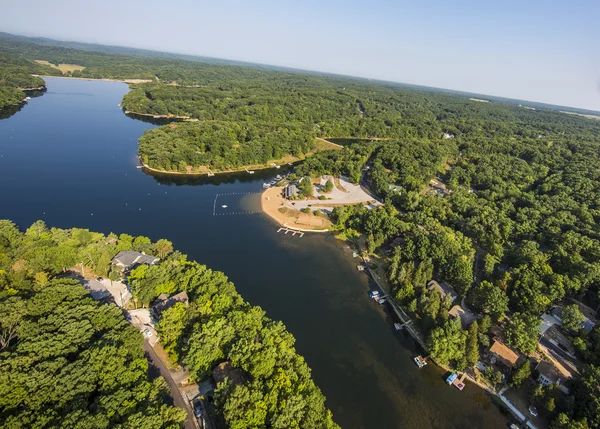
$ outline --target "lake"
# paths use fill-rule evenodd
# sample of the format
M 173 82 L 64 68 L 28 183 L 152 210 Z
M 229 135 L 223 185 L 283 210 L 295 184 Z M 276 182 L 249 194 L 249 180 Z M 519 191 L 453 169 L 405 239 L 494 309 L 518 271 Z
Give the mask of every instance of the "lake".
M 469 384 L 462 393 L 444 384 L 442 371 L 432 365 L 418 371 L 411 358 L 419 353 L 412 338 L 394 330 L 386 312 L 366 296 L 369 289 L 367 277 L 357 271 L 348 248 L 330 235 L 306 234 L 301 238 L 282 234 L 266 215 L 259 213 L 259 193 L 266 178 L 280 174 L 280 170 L 206 178 L 154 177 L 137 168 L 137 140 L 152 124 L 127 117 L 118 105 L 129 87 L 122 83 L 47 78 L 48 92 L 35 98 L 9 118 L 0 120 L 0 218 L 12 219 L 23 229 L 40 218 L 50 226 L 88 228 L 93 231 L 124 233 L 172 240 L 175 248 L 213 269 L 224 271 L 249 303 L 261 306 L 270 318 L 282 320 L 297 340 L 296 347 L 312 369 L 314 380 L 326 396 L 335 421 L 345 428 L 507 428 L 506 419 L 479 388 Z

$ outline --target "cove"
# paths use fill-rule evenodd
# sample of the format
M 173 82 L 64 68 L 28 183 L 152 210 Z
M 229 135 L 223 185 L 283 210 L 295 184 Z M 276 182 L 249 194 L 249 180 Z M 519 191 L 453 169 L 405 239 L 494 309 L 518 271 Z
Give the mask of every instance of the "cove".
M 432 365 L 418 371 L 411 358 L 420 353 L 411 337 L 395 332 L 384 310 L 367 297 L 368 281 L 365 275 L 357 272 L 348 248 L 330 235 L 308 234 L 301 238 L 276 233 L 277 227 L 265 214 L 259 213 L 259 193 L 266 178 L 280 174 L 281 170 L 200 178 L 149 175 L 137 167 L 137 138 L 153 124 L 127 117 L 118 105 L 129 88 L 123 83 L 61 79 L 46 79 L 48 90 L 6 119 L 0 120 L 0 218 L 12 219 L 23 229 L 39 218 L 50 226 L 87 228 L 97 231 L 145 235 L 152 239 L 167 238 L 191 259 L 226 273 L 246 300 L 263 308 L 271 318 L 282 321 L 297 339 L 296 349 L 305 357 L 337 423 L 346 428 L 506 428 L 506 419 L 483 391 L 469 384 L 463 393 L 444 384 L 442 371 Z

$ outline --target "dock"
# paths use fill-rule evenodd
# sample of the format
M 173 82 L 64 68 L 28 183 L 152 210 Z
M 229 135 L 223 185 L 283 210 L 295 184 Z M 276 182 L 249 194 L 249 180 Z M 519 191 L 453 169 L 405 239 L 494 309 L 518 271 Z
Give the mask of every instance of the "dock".
M 294 229 L 286 227 L 280 227 L 277 231 L 278 233 L 282 231 L 287 235 L 289 233 L 293 233 L 290 235 L 295 236 L 298 234 L 300 238 L 304 236 L 304 232 Z

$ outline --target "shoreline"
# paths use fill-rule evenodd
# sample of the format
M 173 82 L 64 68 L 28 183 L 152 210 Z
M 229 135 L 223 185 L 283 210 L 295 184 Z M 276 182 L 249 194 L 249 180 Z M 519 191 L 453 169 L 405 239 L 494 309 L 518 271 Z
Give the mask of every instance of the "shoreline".
M 142 79 L 123 79 L 101 78 L 95 78 L 79 77 L 67 76 L 39 75 L 33 74 L 32 76 L 43 78 L 57 78 L 77 80 L 96 81 L 112 82 L 116 82 L 130 84 L 145 83 L 152 82 L 152 80 Z
M 171 115 L 157 115 L 132 111 L 122 109 L 127 116 L 129 114 L 134 115 L 154 118 L 155 119 L 179 119 L 191 122 L 199 121 L 196 119 L 194 119 L 188 116 L 182 115 L 183 116 Z
M 244 172 L 259 170 L 276 169 L 276 166 L 258 167 L 253 167 L 250 171 L 250 167 L 242 168 L 234 170 L 202 172 L 190 173 L 186 172 L 172 171 L 166 171 L 153 168 L 144 163 L 140 159 L 140 163 L 143 169 L 145 169 L 151 172 L 168 175 L 184 176 L 195 177 L 211 177 L 216 175 L 225 174 L 243 173 Z M 280 167 L 284 165 L 283 163 Z
M 283 188 L 275 186 L 267 189 L 261 193 L 261 211 L 281 227 L 301 232 L 313 233 L 316 232 L 322 233 L 331 232 L 329 226 L 325 226 L 326 222 L 330 222 L 328 217 L 321 216 L 317 217 L 310 213 L 304 213 L 298 210 L 296 217 L 279 212 L 279 208 L 283 207 L 284 200 L 281 196 L 281 192 Z M 318 226 L 319 220 L 321 224 Z

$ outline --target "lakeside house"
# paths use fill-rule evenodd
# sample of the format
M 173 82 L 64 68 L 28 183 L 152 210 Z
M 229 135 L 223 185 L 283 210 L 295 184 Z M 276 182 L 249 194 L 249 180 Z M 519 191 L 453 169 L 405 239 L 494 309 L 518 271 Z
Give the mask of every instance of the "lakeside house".
M 121 251 L 112 259 L 111 263 L 119 268 L 123 272 L 129 271 L 139 265 L 145 264 L 148 265 L 153 265 L 159 262 L 160 259 L 150 255 L 146 255 L 144 252 L 128 251 Z
M 540 385 L 544 386 L 553 385 L 558 385 L 560 389 L 563 393 L 568 394 L 569 390 L 564 383 L 571 378 L 566 374 L 562 371 L 553 363 L 548 361 L 542 360 L 536 365 L 535 370 L 538 374 L 537 381 Z
M 440 283 L 432 279 L 427 285 L 427 290 L 431 292 L 431 291 L 436 290 L 438 291 L 440 295 L 442 300 L 444 300 L 447 294 L 451 296 L 451 302 L 454 302 L 458 296 L 458 294 L 451 286 L 446 283 L 442 282 Z
M 188 294 L 184 291 L 172 296 L 165 294 L 161 294 L 155 301 L 155 302 L 151 308 L 150 311 L 154 319 L 158 320 L 163 312 L 172 307 L 177 303 L 180 302 L 184 303 L 187 306 L 189 302 Z
M 475 320 L 474 315 L 464 309 L 459 305 L 454 305 L 449 311 L 449 317 L 454 319 L 458 318 L 461 322 L 463 329 L 467 327 L 471 322 L 473 320 Z
M 283 192 L 284 194 L 284 198 L 289 199 L 298 195 L 298 189 L 296 185 L 294 184 L 289 184 L 289 185 L 285 187 Z
M 511 348 L 504 344 L 497 338 L 495 338 L 492 345 L 489 350 L 491 356 L 490 362 L 493 364 L 500 364 L 505 367 L 509 370 L 512 370 L 517 364 L 519 360 L 519 354 Z

